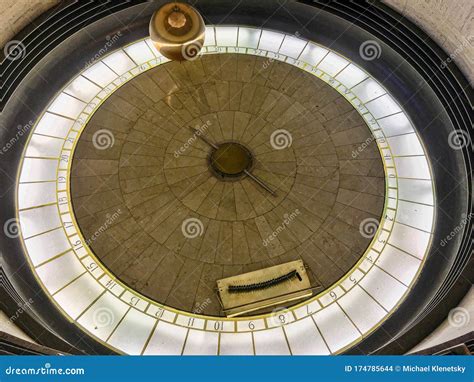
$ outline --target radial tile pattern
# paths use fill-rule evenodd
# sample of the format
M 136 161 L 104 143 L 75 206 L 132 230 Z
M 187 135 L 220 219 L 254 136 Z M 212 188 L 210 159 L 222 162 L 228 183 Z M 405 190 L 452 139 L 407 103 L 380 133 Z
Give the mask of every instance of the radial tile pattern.
M 309 267 L 312 284 L 328 287 L 352 267 L 368 246 L 372 237 L 360 232 L 360 224 L 367 219 L 379 219 L 383 209 L 385 185 L 383 167 L 377 147 L 364 121 L 345 99 L 318 78 L 287 64 L 256 56 L 222 54 L 205 56 L 192 62 L 164 64 L 138 76 L 111 95 L 95 114 L 82 134 L 73 158 L 71 191 L 76 218 L 87 241 L 101 261 L 121 280 L 153 299 L 179 309 L 213 315 L 221 315 L 215 289 L 217 279 L 301 258 Z M 248 176 L 231 179 L 220 179 L 209 166 L 212 147 L 225 142 L 236 142 L 248 149 L 252 156 L 251 172 L 276 192 L 275 197 Z

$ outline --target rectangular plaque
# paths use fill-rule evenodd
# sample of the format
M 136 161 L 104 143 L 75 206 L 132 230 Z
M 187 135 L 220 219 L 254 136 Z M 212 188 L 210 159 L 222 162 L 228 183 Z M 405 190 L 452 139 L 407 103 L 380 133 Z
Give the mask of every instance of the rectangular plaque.
M 312 293 L 311 285 L 304 264 L 301 260 L 298 260 L 239 275 L 218 280 L 217 285 L 220 298 L 223 306 L 224 312 L 227 317 L 233 317 L 254 311 L 288 302 L 310 297 Z

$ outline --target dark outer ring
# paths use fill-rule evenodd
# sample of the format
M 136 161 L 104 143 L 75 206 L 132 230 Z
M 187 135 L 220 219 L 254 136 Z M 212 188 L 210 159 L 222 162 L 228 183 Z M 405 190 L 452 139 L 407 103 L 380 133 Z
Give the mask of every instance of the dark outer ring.
M 352 7 L 361 9 L 359 13 L 348 10 L 347 5 L 337 3 L 326 5 L 317 3 L 315 7 L 293 2 L 281 8 L 275 1 L 265 0 L 257 2 L 245 0 L 235 8 L 235 3 L 229 0 L 200 0 L 194 5 L 202 12 L 208 24 L 234 24 L 258 26 L 294 34 L 297 29 L 302 37 L 330 47 L 366 69 L 374 78 L 379 80 L 397 100 L 410 100 L 402 104 L 424 144 L 431 162 L 438 210 L 433 237 L 433 246 L 430 250 L 423 270 L 415 286 L 399 308 L 379 329 L 348 351 L 348 353 L 366 353 L 379 352 L 397 354 L 406 352 L 434 329 L 445 318 L 448 311 L 457 304 L 471 286 L 473 276 L 471 228 L 472 220 L 466 225 L 464 236 L 450 241 L 442 249 L 436 245 L 458 225 L 464 214 L 472 213 L 472 145 L 455 152 L 446 145 L 448 134 L 455 129 L 462 129 L 472 135 L 472 109 L 472 90 L 457 68 L 451 64 L 447 74 L 430 64 L 439 77 L 427 82 L 430 76 L 425 72 L 427 57 L 436 56 L 445 61 L 448 56 L 429 39 L 425 42 L 413 41 L 413 35 L 423 39 L 427 36 L 405 19 L 399 24 L 393 22 L 399 15 L 383 6 L 374 7 L 352 3 Z M 128 8 L 92 24 L 88 8 L 81 15 L 80 2 L 65 7 L 81 16 L 77 20 L 83 28 L 66 40 L 58 26 L 50 34 L 63 41 L 53 49 L 54 44 L 45 38 L 39 46 L 48 46 L 41 59 L 27 55 L 27 59 L 2 67 L 2 72 L 26 65 L 27 76 L 21 74 L 22 82 L 8 78 L 6 82 L 15 89 L 3 111 L 0 121 L 4 126 L 26 125 L 30 120 L 36 120 L 49 101 L 103 46 L 106 37 L 122 31 L 122 37 L 113 48 L 118 48 L 148 35 L 148 23 L 157 3 L 127 4 Z M 24 301 L 34 296 L 31 311 L 38 316 L 36 328 L 26 330 L 31 333 L 44 327 L 50 329 L 74 347 L 89 353 L 110 353 L 111 351 L 83 333 L 80 329 L 66 320 L 44 293 L 26 264 L 20 239 L 1 239 L 0 249 L 4 255 L 3 264 L 7 276 Z M 3 155 L 0 168 L 5 181 L 0 184 L 0 194 L 2 198 L 1 224 L 15 215 L 16 178 L 24 146 L 28 137 L 24 135 L 16 146 Z M 362 61 L 356 48 L 369 39 L 379 41 L 384 53 L 378 60 Z M 453 100 L 453 108 L 436 88 L 440 84 L 466 87 L 465 93 Z M 376 25 L 370 26 L 360 14 L 367 7 L 367 18 L 391 24 L 393 32 Z M 452 184 L 446 181 L 451 175 L 466 184 L 466 189 L 452 189 Z M 12 138 L 6 129 L 0 129 L 0 142 L 2 146 Z M 435 311 L 407 334 L 410 327 L 429 314 L 436 307 Z M 11 301 L 4 304 L 10 312 L 16 305 Z M 411 51 L 421 51 L 424 55 L 409 55 Z M 450 217 L 440 213 L 440 208 L 450 212 Z M 46 337 L 41 339 L 44 344 L 49 344 Z M 374 36 L 363 29 L 372 29 Z M 44 97 L 36 97 L 39 90 Z M 345 38 L 339 38 L 342 30 Z M 128 24 L 128 31 L 122 28 Z M 17 324 L 23 327 L 21 319 Z

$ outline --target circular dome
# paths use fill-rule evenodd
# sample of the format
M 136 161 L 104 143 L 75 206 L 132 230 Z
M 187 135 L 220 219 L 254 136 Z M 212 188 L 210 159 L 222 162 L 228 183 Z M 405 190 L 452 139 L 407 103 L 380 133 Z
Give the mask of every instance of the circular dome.
M 283 177 L 295 182 L 286 195 L 276 193 L 282 204 L 274 206 L 270 201 L 254 220 L 259 238 L 249 243 L 264 246 L 269 257 L 298 256 L 314 268 L 317 279 L 334 277 L 334 266 L 326 258 L 325 251 L 349 269 L 339 279 L 314 297 L 275 315 L 270 313 L 242 318 L 219 318 L 201 313 L 213 305 L 208 289 L 201 300 L 187 290 L 187 285 L 201 285 L 200 280 L 189 281 L 198 274 L 205 283 L 213 273 L 204 273 L 205 261 L 187 258 L 179 271 L 184 282 L 176 286 L 169 270 L 178 268 L 155 261 L 164 247 L 161 260 L 177 264 L 182 253 L 196 254 L 193 243 L 205 244 L 206 236 L 213 240 L 206 253 L 216 251 L 215 244 L 221 235 L 206 229 L 206 219 L 190 215 L 174 190 L 168 194 L 176 209 L 164 220 L 149 219 L 162 205 L 148 199 L 147 193 L 167 184 L 158 184 L 149 188 L 133 179 L 144 175 L 158 182 L 163 150 L 175 162 L 176 154 L 190 149 L 189 123 L 195 117 L 213 112 L 202 108 L 205 92 L 192 97 L 178 89 L 198 83 L 205 76 L 198 66 L 201 61 L 169 64 L 146 40 L 138 41 L 109 55 L 77 76 L 52 102 L 35 126 L 21 165 L 18 194 L 21 237 L 37 276 L 62 310 L 83 330 L 114 349 L 133 354 L 139 350 L 147 354 L 165 351 L 173 354 L 179 349 L 186 353 L 236 353 L 219 345 L 219 337 L 245 334 L 247 346 L 254 346 L 258 355 L 277 345 L 278 353 L 336 353 L 348 348 L 376 329 L 399 305 L 416 279 L 430 244 L 434 213 L 434 201 L 430 169 L 418 136 L 402 108 L 380 83 L 344 57 L 316 44 L 281 33 L 246 27 L 214 27 L 208 30 L 209 42 L 224 41 L 227 46 L 205 45 L 204 52 L 214 59 L 233 57 L 227 53 L 240 49 L 246 52 L 235 57 L 256 62 L 264 55 L 263 76 L 253 79 L 252 98 L 244 91 L 239 99 L 246 105 L 245 113 L 267 105 L 260 113 L 272 126 L 263 141 L 279 154 L 301 149 L 303 154 L 325 157 L 330 162 L 305 160 L 303 176 Z M 351 180 L 336 201 L 327 187 L 338 187 L 335 183 L 317 183 L 311 177 L 326 176 L 318 167 L 327 167 L 340 156 L 354 163 L 353 169 L 369 177 L 383 163 L 385 178 L 384 209 L 380 221 L 372 217 L 361 219 L 360 212 L 375 205 L 361 197 L 361 206 L 342 223 L 339 204 L 347 204 L 359 195 L 358 186 L 362 190 L 370 183 Z M 236 69 L 247 71 L 249 66 L 238 62 L 234 65 L 211 65 L 213 74 L 222 75 L 223 87 L 213 84 L 209 101 L 218 113 L 234 94 L 235 88 L 224 82 L 236 80 Z M 89 191 L 118 182 L 118 191 L 130 185 L 124 194 L 136 192 L 141 197 L 128 199 L 122 209 L 116 192 L 99 194 Z M 94 232 L 88 232 L 76 222 L 89 211 L 102 212 L 101 223 Z M 145 272 L 153 272 L 158 263 L 162 271 L 150 282 L 131 287 L 134 279 L 125 279 L 122 273 L 134 268 L 140 282 Z M 247 223 L 215 217 L 225 236 L 234 238 L 234 227 Z M 310 224 L 319 221 L 305 218 L 305 209 L 315 216 L 321 210 L 328 219 L 320 224 L 324 229 L 312 234 Z M 110 235 L 109 248 L 100 259 L 90 248 L 105 235 Z M 144 295 L 157 288 L 168 288 L 166 306 Z M 167 153 L 168 142 L 177 132 L 188 132 L 180 140 L 182 145 Z M 345 264 L 347 248 L 360 246 L 353 266 Z M 300 81 L 284 84 L 283 68 L 295 71 Z M 168 72 L 150 82 L 145 75 L 162 65 Z M 201 171 L 227 188 L 249 180 L 245 178 L 236 182 L 219 182 L 207 167 Z M 37 194 L 49 198 L 51 181 L 54 186 L 54 202 L 38 205 Z M 266 184 L 272 181 L 282 188 L 287 183 L 264 177 L 256 165 L 252 171 Z M 140 225 L 147 217 L 161 234 L 153 236 Z M 288 94 L 279 98 L 274 96 L 276 89 L 256 91 L 266 85 L 283 87 Z M 183 183 L 184 191 L 190 173 L 187 168 L 169 184 Z M 295 112 L 309 110 L 309 123 L 296 123 Z M 98 327 L 96 317 L 105 310 L 111 318 L 107 325 Z M 239 274 L 246 264 L 229 264 L 233 257 L 222 268 Z M 302 206 L 289 215 L 283 204 L 287 199 Z M 161 81 L 176 89 L 180 97 L 159 90 Z M 144 335 L 129 343 L 129 325 Z M 172 336 L 166 350 L 155 345 L 163 336 Z M 175 117 L 171 130 L 157 138 L 154 134 L 164 131 L 171 116 Z M 128 167 L 125 186 L 114 176 Z M 198 69 L 191 78 L 183 73 L 187 66 Z M 66 136 L 58 141 L 52 137 L 58 127 Z M 227 203 L 225 195 L 221 204 L 227 212 L 236 201 Z M 84 161 L 73 170 L 82 146 Z M 271 58 L 270 46 L 278 46 L 277 60 Z M 141 202 L 141 217 L 132 215 L 132 210 Z M 297 349 L 303 337 L 312 349 Z M 285 105 L 296 94 L 297 109 Z M 138 144 L 145 155 L 129 155 Z M 312 122 L 323 125 L 323 130 L 313 133 Z M 233 31 L 235 47 L 229 47 L 229 31 Z M 226 255 L 234 251 L 234 240 L 227 250 L 218 253 Z M 239 48 L 256 42 L 260 49 Z M 258 193 L 267 191 L 258 182 L 254 182 Z M 84 192 L 85 197 L 71 194 L 72 188 Z M 375 142 L 379 153 L 365 149 Z M 123 263 L 111 273 L 109 269 L 121 259 Z M 288 168 L 279 162 L 275 174 Z M 237 240 L 236 249 L 241 252 L 244 240 Z M 323 124 L 341 111 L 344 116 Z M 335 204 L 332 210 L 321 208 L 326 203 Z M 269 222 L 273 218 L 279 222 L 275 230 Z M 296 249 L 285 248 L 284 243 L 295 243 Z M 324 139 L 329 130 L 332 136 L 328 145 Z M 277 202 L 269 191 L 265 200 Z M 98 176 L 97 183 L 82 178 Z M 119 91 L 128 87 L 128 92 L 120 98 Z M 298 242 L 308 245 L 298 252 Z M 87 137 L 93 145 L 87 153 Z M 276 71 L 264 70 L 275 63 Z M 190 308 L 195 300 L 200 302 L 198 307 Z M 315 155 L 313 144 L 322 150 Z M 171 306 L 183 303 L 180 311 Z M 358 143 L 347 145 L 354 138 Z M 159 331 L 153 331 L 159 321 Z
M 192 313 L 206 300 L 212 301 L 199 309 L 201 314 L 223 315 L 215 291 L 217 279 L 300 259 L 308 266 L 313 287 L 326 288 L 342 277 L 363 255 L 374 234 L 360 235 L 362 221 L 380 221 L 384 205 L 385 182 L 383 164 L 376 144 L 364 120 L 343 97 L 321 80 L 287 64 L 260 57 L 224 54 L 206 56 L 185 64 L 167 63 L 138 76 L 114 92 L 95 113 L 81 133 L 72 161 L 71 196 L 77 221 L 84 237 L 97 257 L 119 279 L 155 301 Z M 275 191 L 274 196 L 247 175 L 244 170 L 251 172 Z M 102 234 L 96 236 L 107 217 L 115 216 Z M 100 146 L 100 137 L 109 137 L 108 146 Z M 363 150 L 357 151 L 362 141 L 366 143 Z M 310 103 L 302 95 L 312 96 Z

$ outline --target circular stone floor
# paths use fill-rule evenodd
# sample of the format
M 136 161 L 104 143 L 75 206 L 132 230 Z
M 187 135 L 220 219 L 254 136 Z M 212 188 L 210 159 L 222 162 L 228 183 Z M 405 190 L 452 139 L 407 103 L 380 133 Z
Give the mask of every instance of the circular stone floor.
M 357 262 L 372 239 L 358 232 L 361 222 L 368 218 L 380 219 L 384 201 L 384 174 L 379 152 L 364 121 L 343 97 L 319 79 L 287 64 L 256 56 L 221 54 L 204 56 L 192 62 L 164 64 L 135 78 L 114 93 L 98 110 L 83 131 L 73 159 L 71 191 L 76 218 L 86 240 L 96 255 L 116 277 L 150 298 L 178 309 L 210 315 L 222 315 L 215 290 L 218 279 L 302 258 L 308 267 L 312 284 L 327 287 L 339 279 Z M 234 142 L 246 147 L 251 156 L 250 173 L 260 178 L 275 194 L 275 196 L 244 174 L 236 177 L 221 176 L 210 163 L 215 145 Z

